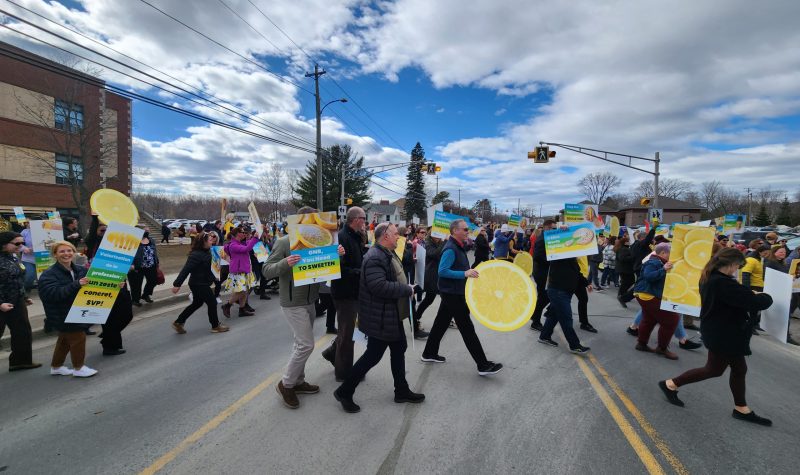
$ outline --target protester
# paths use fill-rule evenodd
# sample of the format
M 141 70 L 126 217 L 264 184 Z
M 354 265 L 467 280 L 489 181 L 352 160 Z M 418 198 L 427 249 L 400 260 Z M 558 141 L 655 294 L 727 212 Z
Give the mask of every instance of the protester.
M 55 346 L 51 363 L 50 375 L 71 375 L 77 377 L 92 377 L 99 372 L 85 365 L 86 324 L 72 323 L 65 322 L 70 309 L 81 287 L 85 285 L 90 281 L 86 277 L 87 269 L 75 265 L 72 261 L 77 251 L 72 243 L 65 241 L 56 241 L 51 248 L 51 253 L 57 262 L 42 273 L 39 279 L 39 295 L 43 305 L 46 318 L 59 333 Z M 66 355 L 70 354 L 72 365 L 71 369 L 64 366 Z
M 25 272 L 24 267 L 17 258 L 16 254 L 25 243 L 20 233 L 9 231 L 0 232 L 0 328 L 8 327 L 10 334 L 10 340 L 11 352 L 9 356 L 9 371 L 13 371 L 38 368 L 41 364 L 32 362 L 32 336 L 27 307 L 33 303 L 31 299 L 27 297 L 25 286 Z
M 360 408 L 352 399 L 355 390 L 368 371 L 381 360 L 387 348 L 390 352 L 390 362 L 394 383 L 395 403 L 422 403 L 426 396 L 411 391 L 405 376 L 405 362 L 404 357 L 407 346 L 403 322 L 410 314 L 410 301 L 415 289 L 407 280 L 400 261 L 394 251 L 397 244 L 398 230 L 392 223 L 382 223 L 375 227 L 375 245 L 364 255 L 358 294 L 358 311 L 359 329 L 368 337 L 366 350 L 348 373 L 342 385 L 334 391 L 334 395 L 346 412 L 353 413 L 359 412 Z
M 73 217 L 65 217 L 62 221 L 64 240 L 65 240 L 73 244 L 77 250 L 80 245 L 82 241 L 80 233 L 78 229 L 78 220 Z
M 350 207 L 347 212 L 345 224 L 338 233 L 338 242 L 345 249 L 345 254 L 340 260 L 341 278 L 331 282 L 332 295 L 337 312 L 338 326 L 337 336 L 330 347 L 322 352 L 322 356 L 334 365 L 336 381 L 343 381 L 353 364 L 354 350 L 353 335 L 358 314 L 359 291 L 363 257 L 367 250 L 359 233 L 366 229 L 366 215 L 363 209 L 359 207 Z
M 594 290 L 598 291 L 603 291 L 600 281 L 599 272 L 600 265 L 603 263 L 603 250 L 606 245 L 605 240 L 602 236 L 597 236 L 597 253 L 589 256 L 587 256 L 588 264 L 588 275 L 587 280 L 592 285 Z
M 176 234 L 179 239 L 185 238 L 186 236 L 186 229 L 184 224 L 181 224 L 176 230 Z
M 482 226 L 478 235 L 475 240 L 474 262 L 471 267 L 473 269 L 483 262 L 489 260 L 490 251 L 491 251 L 487 236 L 486 228 Z
M 580 267 L 575 257 L 551 261 L 550 264 L 547 283 L 547 293 L 549 301 L 549 307 L 546 313 L 546 319 L 541 331 L 538 342 L 556 348 L 559 344 L 551 339 L 556 323 L 560 325 L 572 353 L 583 354 L 590 352 L 590 347 L 583 346 L 573 327 L 571 304 L 571 299 L 581 281 Z
M 151 296 L 157 284 L 157 273 L 159 264 L 159 260 L 155 242 L 149 237 L 149 229 L 145 226 L 143 236 L 133 261 L 133 270 L 128 273 L 128 278 L 130 282 L 132 304 L 138 307 L 142 306 L 140 299 L 151 304 L 153 301 Z M 146 278 L 146 284 L 142 291 L 142 283 Z
M 249 292 L 255 285 L 255 277 L 252 271 L 249 254 L 259 239 L 253 235 L 248 238 L 248 231 L 240 226 L 236 226 L 230 233 L 231 240 L 223 247 L 228 256 L 229 266 L 229 274 L 223 285 L 225 291 L 232 292 L 228 302 L 222 305 L 222 309 L 224 316 L 230 318 L 230 309 L 235 302 L 238 306 L 238 317 L 253 316 L 254 312 L 247 309 L 247 296 Z
M 441 297 L 441 308 L 436 317 L 421 357 L 423 362 L 444 363 L 446 359 L 438 354 L 440 343 L 449 325 L 450 319 L 454 320 L 467 348 L 476 364 L 479 375 L 483 376 L 495 374 L 502 370 L 502 364 L 489 361 L 486 357 L 471 320 L 464 293 L 467 278 L 479 278 L 478 271 L 470 268 L 468 259 L 463 247 L 469 233 L 469 227 L 463 219 L 457 219 L 450 223 L 450 236 L 443 248 L 438 270 L 438 287 Z
M 226 332 L 230 329 L 219 322 L 217 311 L 217 302 L 214 293 L 210 288 L 211 284 L 218 282 L 211 269 L 211 255 L 210 248 L 214 245 L 215 235 L 211 233 L 201 233 L 192 243 L 189 255 L 185 264 L 173 283 L 172 294 L 177 294 L 186 277 L 189 276 L 189 286 L 192 298 L 191 303 L 179 315 L 176 321 L 172 323 L 173 329 L 179 334 L 185 334 L 185 322 L 192 314 L 204 304 L 208 306 L 208 316 L 212 334 Z
M 541 332 L 543 328 L 541 321 L 542 313 L 549 303 L 548 293 L 546 289 L 550 263 L 547 259 L 545 244 L 544 233 L 554 228 L 556 223 L 553 219 L 548 219 L 543 222 L 542 227 L 534 242 L 533 257 L 533 280 L 536 285 L 537 297 L 536 305 L 533 313 L 531 317 L 531 329 Z
M 298 286 L 294 285 L 292 268 L 300 261 L 301 257 L 290 253 L 290 236 L 286 235 L 277 240 L 272 253 L 263 267 L 264 275 L 268 278 L 279 278 L 280 303 L 285 317 L 292 330 L 294 342 L 293 349 L 282 378 L 275 388 L 287 407 L 295 410 L 300 404 L 296 394 L 311 394 L 319 392 L 319 386 L 305 382 L 305 365 L 314 348 L 313 326 L 315 318 L 315 309 L 314 304 L 319 294 L 319 283 Z M 317 213 L 315 209 L 308 207 L 301 207 L 296 214 L 306 214 Z M 338 250 L 340 256 L 345 255 L 345 251 L 340 243 Z
M 764 270 L 762 261 L 769 257 L 771 249 L 768 245 L 758 246 L 745 256 L 745 266 L 740 270 L 741 282 L 743 286 L 757 292 L 762 292 L 764 284 Z M 753 334 L 757 336 L 759 330 L 764 331 L 760 326 L 760 312 L 753 312 L 750 316 L 753 326 Z
M 602 258 L 603 256 L 603 266 L 604 266 L 601 279 L 601 286 L 608 287 L 613 283 L 614 287 L 619 288 L 616 270 L 616 254 L 615 250 L 617 238 L 613 237 L 609 237 L 603 249 Z
M 225 222 L 222 227 L 223 240 L 226 236 L 229 236 L 232 230 L 235 226 L 233 222 L 235 215 L 234 213 L 227 213 L 225 216 Z M 218 242 L 222 242 L 222 238 L 221 240 Z
M 580 328 L 591 333 L 599 333 L 589 322 L 588 317 L 588 308 L 589 294 L 594 290 L 592 285 L 589 280 L 590 274 L 590 263 L 586 256 L 576 257 L 580 270 L 579 282 L 574 292 L 578 302 L 578 311 Z
M 123 282 L 106 320 L 102 325 L 101 342 L 104 356 L 112 356 L 124 354 L 126 351 L 123 347 L 121 333 L 133 319 L 132 302 L 131 295 L 125 282 Z
M 788 273 L 790 267 L 784 261 L 787 255 L 786 249 L 783 247 L 779 247 L 773 246 L 763 262 L 763 266 L 765 270 L 768 268 L 784 273 Z
M 107 229 L 107 225 L 100 222 L 97 215 L 93 213 L 91 220 L 90 227 L 84 240 L 86 248 L 85 253 L 89 263 L 92 261 L 98 249 Z
M 513 238 L 513 234 L 507 224 L 503 224 L 500 229 L 495 232 L 494 239 L 494 258 L 497 259 L 509 260 Z
M 736 273 L 745 263 L 742 253 L 735 249 L 723 249 L 714 255 L 703 269 L 700 280 L 701 306 L 701 329 L 704 344 L 708 350 L 707 361 L 704 367 L 689 370 L 677 377 L 659 382 L 659 386 L 670 403 L 683 407 L 684 403 L 678 397 L 678 388 L 693 383 L 721 376 L 730 365 L 730 387 L 734 400 L 732 416 L 736 419 L 767 426 L 772 425 L 770 420 L 756 415 L 747 405 L 745 394 L 747 365 L 744 357 L 752 354 L 749 344 L 751 336 L 749 317 L 749 312 L 767 309 L 772 305 L 772 299 L 768 294 L 754 292 L 739 284 L 734 277 Z
M 421 319 L 425 311 L 433 302 L 438 294 L 438 271 L 441 254 L 445 244 L 441 239 L 428 235 L 425 241 L 426 259 L 425 265 L 424 288 L 424 297 L 414 312 L 414 316 L 415 324 L 421 326 Z M 426 338 L 430 336 L 426 331 Z
M 169 238 L 171 233 L 171 229 L 165 224 L 162 223 L 161 229 L 161 233 L 162 237 L 161 242 L 162 244 L 165 243 L 169 244 Z
M 680 319 L 678 314 L 660 309 L 664 285 L 666 277 L 666 272 L 672 268 L 672 264 L 669 260 L 670 248 L 669 243 L 660 243 L 656 247 L 652 256 L 642 266 L 640 276 L 634 288 L 635 296 L 641 307 L 643 317 L 638 329 L 638 342 L 635 348 L 640 351 L 653 352 L 672 360 L 677 360 L 678 356 L 669 350 L 668 346 Z M 648 346 L 650 335 L 656 324 L 659 326 L 657 347 L 654 349 Z
M 629 292 L 632 288 L 635 282 L 634 264 L 632 255 L 628 241 L 629 239 L 626 232 L 622 238 L 618 239 L 615 244 L 616 262 L 616 270 L 619 276 L 620 281 L 618 290 L 617 299 L 624 308 L 627 308 L 627 304 L 631 299 L 629 296 Z

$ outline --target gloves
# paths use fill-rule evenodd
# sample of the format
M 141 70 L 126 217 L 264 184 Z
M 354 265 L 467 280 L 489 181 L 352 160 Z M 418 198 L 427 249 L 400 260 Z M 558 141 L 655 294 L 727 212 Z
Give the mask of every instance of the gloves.
M 423 293 L 423 289 L 422 287 L 418 285 L 414 285 L 413 290 L 414 288 L 414 294 L 417 295 L 421 294 Z

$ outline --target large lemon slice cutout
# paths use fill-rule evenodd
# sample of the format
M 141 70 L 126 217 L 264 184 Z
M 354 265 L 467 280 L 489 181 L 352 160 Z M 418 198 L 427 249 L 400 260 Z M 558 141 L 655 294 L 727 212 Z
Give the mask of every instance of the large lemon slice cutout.
M 510 262 L 499 260 L 492 260 L 481 263 L 476 269 L 481 275 L 476 279 L 467 279 L 465 293 L 466 301 L 472 314 L 480 323 L 489 328 L 497 331 L 508 332 L 516 330 L 528 323 L 536 304 L 536 292 L 530 276 L 518 266 Z
M 522 269 L 528 275 L 532 275 L 533 266 L 533 262 L 532 258 L 530 254 L 526 252 L 519 252 L 515 257 L 513 263 Z
M 131 226 L 137 226 L 139 219 L 139 213 L 134 203 L 125 195 L 113 189 L 107 188 L 97 190 L 93 193 L 90 199 L 90 205 L 92 210 L 97 213 L 100 221 L 105 224 L 112 222 L 117 222 Z

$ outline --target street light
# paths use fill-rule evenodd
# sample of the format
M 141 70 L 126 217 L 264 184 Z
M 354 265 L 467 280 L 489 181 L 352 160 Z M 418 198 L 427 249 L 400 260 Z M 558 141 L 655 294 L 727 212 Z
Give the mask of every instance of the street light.
M 317 110 L 316 119 L 316 123 L 317 127 L 316 134 L 317 176 L 317 205 L 318 211 L 323 212 L 322 171 L 321 135 L 321 117 L 322 113 L 326 107 L 333 103 L 339 102 L 344 103 L 348 102 L 347 98 L 343 98 L 331 101 L 327 103 L 321 108 L 319 106 L 320 103 L 318 91 L 317 90 L 316 99 Z

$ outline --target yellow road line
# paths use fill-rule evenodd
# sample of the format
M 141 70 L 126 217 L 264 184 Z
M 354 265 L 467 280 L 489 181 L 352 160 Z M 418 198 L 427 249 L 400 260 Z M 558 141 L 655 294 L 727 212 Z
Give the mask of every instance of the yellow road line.
M 575 356 L 575 359 L 584 374 L 627 440 L 641 460 L 649 474 L 663 474 L 665 473 L 653 454 L 634 429 L 625 417 L 620 409 L 594 374 L 587 363 L 580 356 Z
M 189 447 L 201 439 L 232 415 L 274 383 L 281 376 L 281 372 L 275 372 L 264 380 L 239 399 L 222 411 L 199 429 L 187 437 L 175 447 L 160 457 L 148 467 L 141 471 L 139 475 L 152 475 L 159 471 Z M 315 349 L 319 348 L 325 342 L 330 341 L 331 337 L 326 335 L 315 342 Z
M 626 408 L 633 416 L 645 432 L 651 439 L 662 454 L 676 472 L 681 475 L 688 475 L 689 472 L 674 453 L 672 452 L 667 444 L 654 428 L 645 418 L 639 410 L 626 394 L 621 389 L 615 381 L 602 366 L 594 356 L 590 354 L 589 359 Z

